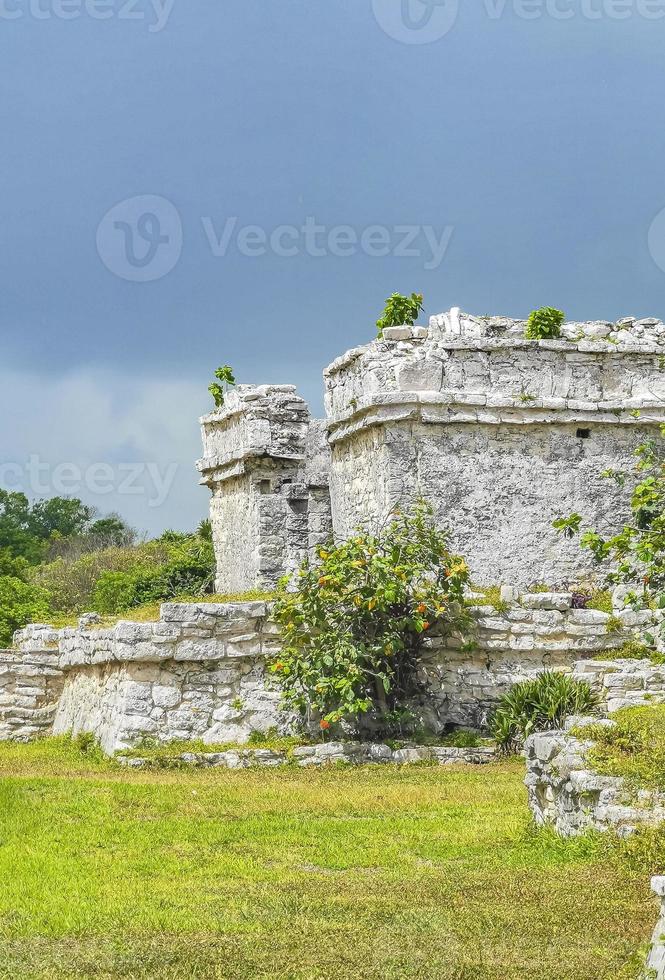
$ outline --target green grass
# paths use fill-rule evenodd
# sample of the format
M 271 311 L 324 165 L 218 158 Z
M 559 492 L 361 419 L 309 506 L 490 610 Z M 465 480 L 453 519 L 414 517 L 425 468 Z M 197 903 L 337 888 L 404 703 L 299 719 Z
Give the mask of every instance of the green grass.
M 623 709 L 610 716 L 616 723 L 614 727 L 590 726 L 581 730 L 580 734 L 585 737 L 593 738 L 596 744 L 589 752 L 588 759 L 593 768 L 601 774 L 624 777 L 633 788 L 659 789 L 665 792 L 665 705 L 654 704 L 649 706 Z
M 0 744 L 0 977 L 4 980 L 73 980 L 78 977 L 186 980 L 328 980 L 430 980 L 613 980 L 634 978 L 656 916 L 644 870 L 617 859 L 600 837 L 565 841 L 531 828 L 523 785 L 523 761 L 513 759 L 485 767 L 437 768 L 379 767 L 267 770 L 126 771 L 88 745 L 87 753 L 65 738 L 25 745 Z
M 470 598 L 465 600 L 465 605 L 470 607 L 475 606 L 492 606 L 496 611 L 501 613 L 505 612 L 510 608 L 510 604 L 501 598 L 501 590 L 500 586 L 476 586 L 472 584 L 471 589 L 479 594 L 479 598 Z

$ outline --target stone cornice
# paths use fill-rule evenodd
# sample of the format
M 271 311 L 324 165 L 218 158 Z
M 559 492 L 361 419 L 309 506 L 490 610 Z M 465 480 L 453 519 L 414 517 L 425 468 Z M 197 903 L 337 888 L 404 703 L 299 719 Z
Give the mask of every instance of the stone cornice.
M 455 392 L 389 392 L 366 397 L 352 411 L 332 418 L 327 427 L 329 443 L 334 444 L 340 442 L 364 428 L 404 421 L 416 421 L 435 424 L 505 424 L 518 425 L 542 423 L 553 424 L 574 424 L 578 423 L 622 425 L 660 425 L 665 423 L 665 404 L 657 400 L 632 399 L 624 402 L 589 402 L 560 398 L 533 399 L 527 403 L 509 397 Z M 639 417 L 632 413 L 640 411 Z

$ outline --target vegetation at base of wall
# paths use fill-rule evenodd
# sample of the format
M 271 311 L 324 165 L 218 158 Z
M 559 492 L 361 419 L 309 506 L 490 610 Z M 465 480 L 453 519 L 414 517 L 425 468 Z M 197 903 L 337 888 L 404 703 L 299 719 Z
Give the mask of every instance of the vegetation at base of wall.
M 564 841 L 549 832 L 534 832 L 524 797 L 522 760 L 513 759 L 483 767 L 368 767 L 335 769 L 136 771 L 87 756 L 72 745 L 47 740 L 28 745 L 0 744 L 0 812 L 3 816 L 0 855 L 0 972 L 14 980 L 83 980 L 94 976 L 111 980 L 186 980 L 228 977 L 234 980 L 334 978 L 338 980 L 457 980 L 549 978 L 560 980 L 633 980 L 656 916 L 645 875 L 617 859 L 600 836 Z
M 283 580 L 273 612 L 281 633 L 281 649 L 269 666 L 272 674 L 280 683 L 286 703 L 307 718 L 320 718 L 321 727 L 327 730 L 343 721 L 358 726 L 375 725 L 379 735 L 405 734 L 401 716 L 423 692 L 420 670 L 427 635 L 470 634 L 473 620 L 463 604 L 464 590 L 469 577 L 466 562 L 449 551 L 446 535 L 435 526 L 432 509 L 422 502 L 407 512 L 394 512 L 383 527 L 374 532 L 360 530 L 347 541 L 319 549 L 317 564 L 305 561 L 295 577 Z
M 565 314 L 561 311 L 551 307 L 545 307 L 532 311 L 528 318 L 525 330 L 525 338 L 532 340 L 555 339 L 561 336 L 561 326 L 565 319 Z
M 389 327 L 406 325 L 413 326 L 423 308 L 423 294 L 412 293 L 410 296 L 394 293 L 386 301 L 384 310 L 376 324 L 379 338 L 383 336 L 383 330 Z
M 609 717 L 616 723 L 613 727 L 596 725 L 576 730 L 575 734 L 580 737 L 592 739 L 595 744 L 587 754 L 588 763 L 596 771 L 604 775 L 623 777 L 636 789 L 653 789 L 665 792 L 665 705 L 656 704 L 648 706 L 622 709 Z
M 490 720 L 490 732 L 505 752 L 516 752 L 522 747 L 526 738 L 534 732 L 560 729 L 566 717 L 576 714 L 587 714 L 597 705 L 597 697 L 586 682 L 577 681 L 565 674 L 554 671 L 545 671 L 533 679 L 516 684 L 502 697 Z

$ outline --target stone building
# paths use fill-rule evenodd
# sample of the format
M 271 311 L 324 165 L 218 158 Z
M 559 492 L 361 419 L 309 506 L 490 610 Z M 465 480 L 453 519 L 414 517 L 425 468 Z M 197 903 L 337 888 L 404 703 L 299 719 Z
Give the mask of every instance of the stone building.
M 423 497 L 433 505 L 440 523 L 449 529 L 453 546 L 470 561 L 474 582 L 485 585 L 571 584 L 589 574 L 589 559 L 575 541 L 564 541 L 551 526 L 556 517 L 578 511 L 596 527 L 619 526 L 626 515 L 626 492 L 601 473 L 632 468 L 634 448 L 665 421 L 665 325 L 654 319 L 564 324 L 561 340 L 524 340 L 525 322 L 501 317 L 475 317 L 455 310 L 430 318 L 429 327 L 398 327 L 385 330 L 384 337 L 347 352 L 324 371 L 326 419 L 312 420 L 305 403 L 290 386 L 240 386 L 223 410 L 203 418 L 204 457 L 199 463 L 203 482 L 212 489 L 211 513 L 218 564 L 218 590 L 230 593 L 272 585 L 333 530 L 338 540 L 348 536 L 356 526 L 382 523 L 393 508 Z

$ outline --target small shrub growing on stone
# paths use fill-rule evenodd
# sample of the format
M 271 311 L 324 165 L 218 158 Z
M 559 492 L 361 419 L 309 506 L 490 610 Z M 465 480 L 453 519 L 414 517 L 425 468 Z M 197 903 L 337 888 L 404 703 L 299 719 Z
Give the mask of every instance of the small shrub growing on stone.
M 210 384 L 208 389 L 212 396 L 216 408 L 222 408 L 224 404 L 226 395 L 230 387 L 234 386 L 236 383 L 232 368 L 227 364 L 216 369 L 214 373 L 217 381 Z
M 404 713 L 421 690 L 419 674 L 426 637 L 434 633 L 469 632 L 472 621 L 462 599 L 469 572 L 465 561 L 449 551 L 446 535 L 434 525 L 431 509 L 422 503 L 407 513 L 394 513 L 386 525 L 374 533 L 359 530 L 348 542 L 319 549 L 317 563 L 306 561 L 292 581 L 284 580 L 273 613 L 281 631 L 282 648 L 270 668 L 281 684 L 287 704 L 299 710 L 307 719 L 318 718 L 323 732 L 343 721 L 360 728 L 361 719 L 388 735 L 396 718 L 403 728 Z
M 394 292 L 387 300 L 382 316 L 377 322 L 378 335 L 381 337 L 385 328 L 393 326 L 414 325 L 418 316 L 423 309 L 423 294 L 412 293 L 410 297 Z
M 528 319 L 525 331 L 525 338 L 533 340 L 550 339 L 555 339 L 561 336 L 561 331 L 560 329 L 565 319 L 565 314 L 561 311 L 551 307 L 544 307 L 532 312 Z
M 577 681 L 565 674 L 553 671 L 545 671 L 534 679 L 516 684 L 510 691 L 503 695 L 490 723 L 490 730 L 502 749 L 507 752 L 517 751 L 523 744 L 525 739 L 534 732 L 559 729 L 568 715 L 587 713 L 595 707 L 598 699 L 587 683 Z

